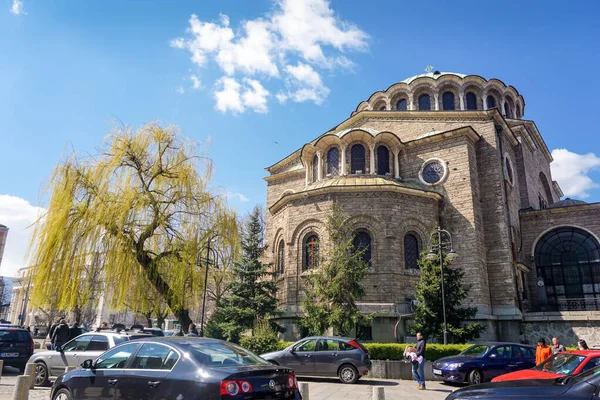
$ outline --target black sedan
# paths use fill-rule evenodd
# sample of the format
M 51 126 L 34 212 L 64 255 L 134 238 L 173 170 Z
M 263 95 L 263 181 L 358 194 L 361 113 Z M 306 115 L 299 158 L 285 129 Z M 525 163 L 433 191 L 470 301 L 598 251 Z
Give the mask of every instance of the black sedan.
M 296 379 L 292 369 L 275 366 L 256 355 L 234 344 L 214 339 L 183 337 L 156 337 L 128 342 L 115 347 L 98 357 L 95 361 L 87 360 L 82 364 L 83 369 L 72 371 L 59 377 L 52 387 L 51 400 L 100 399 L 129 399 L 133 400 L 152 399 L 220 400 L 225 399 L 237 400 L 270 399 L 301 400 Z
M 598 399 L 600 384 L 600 366 L 581 374 L 573 376 L 566 376 L 554 379 L 540 379 L 509 381 L 482 384 L 457 390 L 449 395 L 445 400 L 466 399 L 499 400 L 512 400 L 518 398 L 529 399 L 591 400 Z

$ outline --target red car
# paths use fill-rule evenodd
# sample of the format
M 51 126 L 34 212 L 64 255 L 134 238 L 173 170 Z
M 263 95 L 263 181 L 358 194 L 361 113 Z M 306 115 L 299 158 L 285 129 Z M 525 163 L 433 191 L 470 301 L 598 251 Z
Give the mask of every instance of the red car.
M 565 375 L 576 375 L 600 365 L 600 351 L 588 350 L 579 350 L 575 351 L 569 351 L 558 353 L 550 357 L 531 369 L 522 370 L 502 375 L 491 380 L 495 382 L 530 379 L 550 379 L 559 377 Z

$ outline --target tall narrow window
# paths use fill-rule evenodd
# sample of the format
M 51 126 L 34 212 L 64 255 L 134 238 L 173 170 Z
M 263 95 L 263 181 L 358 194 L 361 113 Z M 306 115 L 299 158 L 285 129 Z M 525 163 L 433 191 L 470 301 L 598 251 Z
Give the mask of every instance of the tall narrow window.
M 488 109 L 492 109 L 492 108 L 496 107 L 496 101 L 494 97 L 490 95 L 488 95 L 487 98 L 487 107 Z
M 455 97 L 453 93 L 449 91 L 443 93 L 442 97 L 443 107 L 444 110 L 455 110 Z
M 370 265 L 371 261 L 371 238 L 368 232 L 364 231 L 358 231 L 355 235 L 353 242 L 353 247 L 356 252 L 362 252 L 362 258 L 364 262 Z
M 402 99 L 397 102 L 396 109 L 402 111 L 406 111 L 407 109 L 407 101 L 406 99 Z
M 507 103 L 509 102 L 505 102 L 504 107 L 504 112 L 506 117 L 508 118 L 512 118 L 510 107 L 511 106 Z
M 419 106 L 419 110 L 431 110 L 431 105 L 430 96 L 426 94 L 424 94 L 420 96 L 418 100 Z
M 474 93 L 470 92 L 466 94 L 466 104 L 467 110 L 476 110 L 477 108 L 477 101 L 476 96 Z
M 285 245 L 283 240 L 281 240 L 279 244 L 277 262 L 277 271 L 280 275 L 284 272 L 285 266 Z
M 319 240 L 318 236 L 313 234 L 308 236 L 305 241 L 304 246 L 304 255 L 303 270 L 313 269 L 318 267 L 319 261 Z
M 366 173 L 365 166 L 365 149 L 363 145 L 359 144 L 354 144 L 351 149 L 351 174 L 361 173 Z
M 312 181 L 315 182 L 318 180 L 318 172 L 319 166 L 318 157 L 316 154 L 313 158 L 312 165 Z
M 327 175 L 336 176 L 338 175 L 339 165 L 339 151 L 337 147 L 332 147 L 327 153 Z
M 516 108 L 516 118 L 520 118 L 522 117 L 521 113 L 521 109 L 519 105 L 517 105 Z
M 380 175 L 385 175 L 390 173 L 389 158 L 389 151 L 386 146 L 380 145 L 377 149 L 377 173 Z
M 409 233 L 404 236 L 404 250 L 405 268 L 410 269 L 418 269 L 419 247 L 419 243 L 417 237 L 413 234 Z

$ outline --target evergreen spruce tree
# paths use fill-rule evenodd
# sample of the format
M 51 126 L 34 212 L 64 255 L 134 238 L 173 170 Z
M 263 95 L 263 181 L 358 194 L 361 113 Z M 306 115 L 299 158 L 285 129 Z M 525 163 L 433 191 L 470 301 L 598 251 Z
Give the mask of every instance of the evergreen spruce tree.
M 324 258 L 320 260 L 318 268 L 306 277 L 306 284 L 308 288 L 304 299 L 301 304 L 304 314 L 300 319 L 300 324 L 312 335 L 322 335 L 330 326 L 336 335 L 351 336 L 356 327 L 369 321 L 370 317 L 362 315 L 355 302 L 361 299 L 365 292 L 362 282 L 368 271 L 369 264 L 363 257 L 366 249 L 359 250 L 354 248 L 355 230 L 353 224 L 347 221 L 348 217 L 339 205 L 334 204 L 331 214 L 328 216 L 326 225 L 329 239 L 328 244 L 329 250 Z
M 443 343 L 443 334 L 444 330 L 441 288 L 441 272 L 438 242 L 436 237 L 432 245 L 436 257 L 426 258 L 427 253 L 423 252 L 418 262 L 422 274 L 416 288 L 416 298 L 419 302 L 416 307 L 414 323 L 410 329 L 412 334 L 420 332 L 426 337 L 435 337 L 439 343 Z M 459 266 L 451 266 L 447 257 L 443 252 L 445 306 L 446 310 L 447 328 L 450 340 L 456 343 L 465 343 L 479 337 L 486 328 L 478 323 L 466 323 L 476 315 L 477 307 L 463 307 L 463 301 L 468 298 L 468 294 L 471 287 L 463 285 L 464 269 Z
M 256 206 L 249 216 L 245 226 L 245 230 L 241 244 L 242 254 L 241 260 L 232 267 L 232 281 L 229 286 L 227 295 L 221 299 L 214 314 L 207 325 L 207 335 L 225 339 L 239 344 L 240 334 L 252 328 L 256 321 L 282 314 L 278 308 L 278 301 L 275 296 L 276 284 L 271 278 L 268 265 L 261 263 L 260 259 L 265 249 L 264 244 L 264 226 L 261 207 Z

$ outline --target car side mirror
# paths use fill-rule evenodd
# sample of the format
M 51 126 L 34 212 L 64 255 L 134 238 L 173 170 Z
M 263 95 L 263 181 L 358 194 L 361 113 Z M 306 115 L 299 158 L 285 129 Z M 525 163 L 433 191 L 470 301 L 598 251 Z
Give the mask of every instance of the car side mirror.
M 92 359 L 88 359 L 81 363 L 81 367 L 84 369 L 93 369 L 93 361 Z
M 295 348 L 292 348 L 288 351 L 292 354 L 296 353 L 296 352 Z

